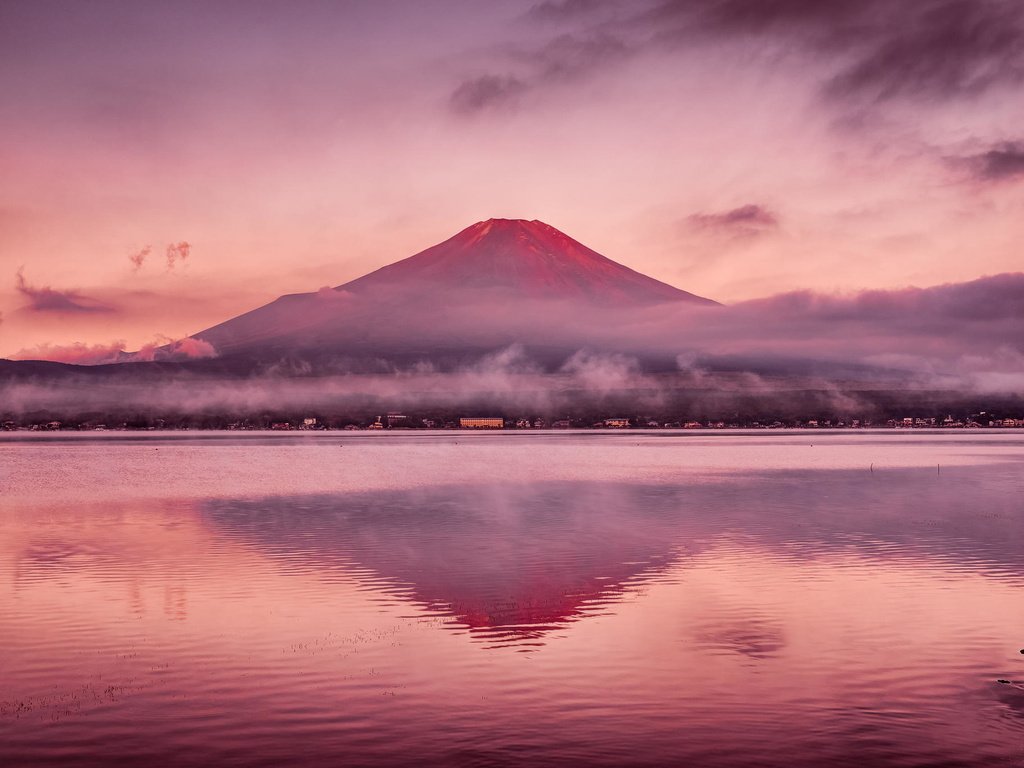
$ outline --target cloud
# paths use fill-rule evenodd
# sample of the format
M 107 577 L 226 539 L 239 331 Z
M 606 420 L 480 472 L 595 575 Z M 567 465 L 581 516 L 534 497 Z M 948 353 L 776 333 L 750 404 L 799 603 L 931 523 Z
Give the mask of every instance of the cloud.
M 141 268 L 146 258 L 151 252 L 151 246 L 147 245 L 139 251 L 130 255 L 128 257 L 133 266 L 133 270 L 137 271 Z
M 186 338 L 170 344 L 170 355 L 183 356 L 190 359 L 197 359 L 214 357 L 218 354 L 212 344 L 203 340 L 194 338 Z
M 926 327 L 934 323 L 955 324 L 964 329 L 965 323 L 1010 320 L 1024 321 L 1024 273 L 1008 273 L 961 283 L 953 283 L 924 288 L 913 287 L 895 290 L 871 290 L 847 294 L 828 294 L 805 291 L 784 293 L 764 299 L 750 301 L 734 306 L 777 316 L 800 316 L 826 324 L 836 321 L 854 320 L 888 326 L 896 320 L 895 330 Z
M 546 0 L 532 6 L 526 14 L 528 18 L 541 21 L 552 21 L 556 22 L 576 19 L 580 17 L 586 17 L 606 9 L 615 7 L 616 3 L 612 0 Z
M 66 345 L 42 344 L 35 347 L 22 349 L 13 355 L 11 359 L 18 360 L 42 360 L 67 363 L 79 365 L 99 365 L 120 362 L 123 358 L 125 347 L 125 341 L 116 341 L 109 344 L 99 344 L 89 345 L 79 342 Z
M 970 282 L 894 290 L 873 290 L 847 294 L 831 294 L 797 291 L 734 305 L 720 315 L 709 314 L 692 340 L 697 348 L 729 354 L 757 355 L 762 359 L 790 355 L 808 359 L 842 361 L 870 366 L 895 367 L 920 374 L 931 372 L 973 376 L 998 370 L 1018 370 L 1024 356 L 1024 272 L 981 278 Z M 980 350 L 1005 349 L 999 360 L 994 357 L 982 368 L 975 361 Z
M 167 270 L 172 270 L 179 263 L 183 263 L 188 259 L 191 249 L 191 244 L 185 241 L 169 244 L 166 249 Z
M 541 46 L 518 52 L 514 58 L 519 59 L 521 72 L 516 75 L 498 75 L 488 74 L 463 82 L 453 92 L 450 102 L 453 110 L 461 114 L 474 114 L 490 108 L 515 106 L 526 92 L 551 84 L 573 82 L 627 58 L 633 53 L 627 43 L 615 35 L 602 32 L 586 35 L 563 34 L 549 40 Z
M 296 316 L 290 303 L 282 301 L 271 325 L 273 344 L 252 350 L 263 360 L 275 356 L 312 361 L 318 369 L 333 373 L 413 371 L 418 363 L 431 362 L 435 371 L 446 372 L 500 349 L 507 353 L 487 360 L 485 367 L 489 372 L 528 368 L 531 359 L 540 372 L 573 375 L 587 381 L 590 369 L 601 369 L 591 378 L 627 379 L 631 371 L 616 355 L 639 359 L 644 370 L 650 361 L 688 359 L 690 368 L 704 368 L 703 358 L 742 354 L 762 362 L 797 358 L 844 364 L 874 364 L 880 354 L 919 360 L 920 371 L 956 367 L 964 355 L 1001 346 L 1024 350 L 1024 272 L 932 287 L 840 293 L 792 292 L 727 306 L 669 302 L 647 305 L 523 298 L 497 290 L 445 296 L 440 305 L 435 293 L 364 301 L 358 295 L 342 302 L 319 299 Z M 246 345 L 232 349 L 232 336 L 210 338 L 220 349 L 242 354 Z M 740 221 L 759 216 L 735 214 Z
M 112 312 L 114 308 L 86 296 L 75 290 L 60 290 L 45 286 L 39 287 L 31 285 L 25 279 L 22 266 L 16 273 L 16 290 L 29 301 L 28 309 L 37 312 L 69 313 L 89 313 Z
M 127 359 L 132 362 L 171 361 L 212 358 L 217 356 L 216 350 L 209 342 L 189 337 L 177 340 L 173 340 L 167 337 L 160 336 L 154 341 L 144 345 L 139 350 L 128 355 Z
M 1024 6 L 1004 0 L 905 0 L 899 3 L 863 0 L 670 0 L 660 5 L 661 15 L 685 12 L 687 38 L 694 36 L 719 37 L 740 35 L 797 46 L 812 57 L 831 64 L 835 71 L 822 82 L 822 94 L 831 100 L 854 101 L 865 107 L 898 98 L 941 101 L 977 95 L 1001 84 L 1018 84 L 1024 77 Z
M 631 53 L 630 46 L 623 40 L 612 34 L 604 32 L 585 36 L 568 34 L 557 36 L 533 54 L 532 59 L 539 64 L 540 70 L 534 82 L 548 82 L 578 78 L 626 59 Z
M 331 338 L 280 335 L 261 357 L 232 356 L 214 366 L 167 367 L 121 366 L 104 377 L 75 373 L 76 381 L 33 384 L 31 369 L 11 371 L 11 387 L 0 376 L 0 394 L 8 391 L 12 410 L 60 409 L 71 414 L 95 408 L 239 412 L 321 408 L 362 413 L 397 408 L 458 408 L 490 413 L 492 408 L 543 414 L 690 413 L 702 420 L 746 412 L 794 419 L 806 411 L 861 414 L 898 396 L 913 404 L 923 390 L 962 394 L 1018 392 L 1024 377 L 1024 272 L 931 287 L 839 293 L 791 292 L 728 306 L 661 303 L 655 306 L 622 306 L 539 300 L 501 301 L 498 294 L 445 296 L 441 313 L 432 301 L 415 307 L 403 298 L 405 312 L 359 313 L 347 307 Z M 182 361 L 215 356 L 218 352 L 205 341 L 160 339 L 131 354 L 120 345 L 44 349 L 25 356 L 93 363 L 131 360 Z
M 510 75 L 484 75 L 464 82 L 457 87 L 451 96 L 450 103 L 451 107 L 456 113 L 468 115 L 495 108 L 513 106 L 527 89 L 527 85 L 519 79 Z
M 120 340 L 105 344 L 88 344 L 77 342 L 64 345 L 46 343 L 30 348 L 25 348 L 12 355 L 11 360 L 42 360 L 88 366 L 130 362 L 177 361 L 215 357 L 217 353 L 212 345 L 199 339 L 189 338 L 175 340 L 159 335 L 155 340 L 144 345 L 137 352 L 126 352 L 126 341 Z
M 1020 4 L 998 0 L 951 0 L 944 2 L 919 1 L 900 5 L 901 12 L 892 20 L 885 12 L 865 17 L 870 32 L 864 50 L 827 85 L 826 94 L 841 98 L 855 97 L 874 102 L 900 97 L 941 100 L 978 95 L 1000 84 L 1019 83 L 1024 77 L 1024 12 Z
M 609 391 L 628 389 L 635 386 L 642 380 L 640 366 L 637 360 L 620 353 L 610 354 L 601 354 L 586 350 L 580 350 L 571 356 L 561 367 L 561 372 L 569 374 L 574 378 L 577 385 L 586 391 L 604 393 Z
M 687 222 L 692 228 L 743 236 L 753 236 L 778 228 L 779 223 L 777 215 L 766 207 L 755 204 L 747 204 L 727 211 L 711 213 L 696 213 L 687 217 Z
M 998 83 L 1019 82 L 1024 72 L 1024 7 L 1006 0 L 905 0 L 899 3 L 870 0 L 660 0 L 636 14 L 635 23 L 650 34 L 649 41 L 691 44 L 702 39 L 744 36 L 749 40 L 795 44 L 816 57 L 835 60 L 840 70 L 827 80 L 827 89 L 832 96 L 857 96 L 879 101 L 901 95 L 946 98 L 978 93 Z
M 325 285 L 318 289 L 315 295 L 318 300 L 330 302 L 351 300 L 354 296 L 353 292 Z
M 1010 0 L 905 0 L 897 4 L 878 0 L 658 0 L 616 6 L 625 12 L 612 20 L 595 13 L 613 5 L 602 0 L 547 0 L 532 7 L 526 17 L 539 22 L 557 21 L 575 25 L 573 34 L 535 44 L 530 54 L 543 63 L 545 56 L 557 55 L 560 43 L 575 39 L 599 41 L 608 52 L 691 51 L 703 43 L 716 45 L 729 40 L 741 41 L 750 51 L 760 47 L 799 53 L 818 63 L 819 93 L 829 101 L 864 109 L 897 99 L 944 101 L 978 95 L 999 86 L 1024 83 L 1024 6 Z M 594 72 L 623 58 L 620 54 L 581 57 L 574 73 Z M 543 76 L 528 81 L 531 87 L 548 84 Z
M 982 153 L 960 158 L 954 158 L 951 162 L 956 165 L 966 168 L 974 178 L 982 181 L 997 182 L 1015 180 L 1024 176 L 1024 143 L 1014 142 L 1006 142 Z
M 829 0 L 825 3 L 818 0 L 657 0 L 637 16 L 652 26 L 684 26 L 689 29 L 711 31 L 722 33 L 752 33 L 773 32 L 779 28 L 790 32 L 811 28 L 838 28 L 861 16 L 864 12 L 879 4 L 877 0 Z

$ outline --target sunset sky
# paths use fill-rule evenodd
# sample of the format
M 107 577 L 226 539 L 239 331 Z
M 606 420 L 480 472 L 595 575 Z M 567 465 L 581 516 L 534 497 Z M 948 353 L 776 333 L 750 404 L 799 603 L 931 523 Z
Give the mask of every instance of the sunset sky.
M 130 350 L 163 337 L 180 338 L 287 293 L 338 285 L 445 239 L 475 221 L 495 217 L 541 219 L 615 260 L 689 291 L 730 303 L 797 289 L 830 291 L 926 286 L 1021 270 L 1024 259 L 1024 6 L 1016 0 L 575 0 L 292 2 L 32 2 L 0 3 L 0 357 L 47 344 L 124 342 Z

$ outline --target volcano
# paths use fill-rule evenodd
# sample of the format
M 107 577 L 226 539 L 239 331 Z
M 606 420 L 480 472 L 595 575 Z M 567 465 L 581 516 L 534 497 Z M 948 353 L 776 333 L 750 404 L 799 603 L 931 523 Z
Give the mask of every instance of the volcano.
M 428 357 L 436 351 L 484 350 L 511 343 L 542 344 L 571 320 L 585 315 L 596 319 L 590 326 L 599 337 L 601 326 L 618 312 L 669 304 L 715 306 L 716 302 L 679 289 L 617 263 L 543 222 L 512 219 L 492 219 L 474 224 L 440 244 L 337 287 L 307 293 L 285 295 L 264 306 L 196 334 L 195 338 L 213 345 L 220 355 L 269 357 L 384 356 L 389 358 Z
M 337 288 L 354 292 L 430 287 L 453 290 L 504 289 L 520 297 L 552 299 L 571 299 L 609 305 L 650 304 L 668 301 L 688 301 L 714 303 L 644 275 L 609 259 L 543 222 L 512 219 L 491 219 L 470 226 L 444 242 Z

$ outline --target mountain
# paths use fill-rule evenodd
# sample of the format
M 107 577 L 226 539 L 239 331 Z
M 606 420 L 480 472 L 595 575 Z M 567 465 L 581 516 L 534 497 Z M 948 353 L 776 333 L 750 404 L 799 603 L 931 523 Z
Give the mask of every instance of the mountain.
M 490 219 L 470 226 L 444 242 L 336 288 L 357 293 L 365 291 L 389 291 L 400 288 L 432 286 L 451 290 L 506 289 L 522 297 L 556 299 L 574 299 L 605 304 L 649 304 L 670 301 L 689 301 L 708 304 L 716 303 L 653 279 L 609 259 L 543 222 L 512 219 Z
M 221 355 L 278 356 L 283 354 L 320 355 L 425 355 L 437 350 L 482 349 L 514 342 L 538 344 L 566 319 L 585 313 L 618 312 L 669 303 L 711 307 L 717 303 L 676 288 L 616 263 L 543 222 L 511 219 L 491 219 L 470 226 L 444 242 L 340 286 L 311 293 L 284 295 L 271 303 L 196 334 L 194 338 L 210 343 Z
M 1021 413 L 1019 361 L 1024 274 L 994 276 L 963 283 L 841 296 L 797 291 L 725 307 L 653 279 L 609 259 L 540 221 L 494 219 L 474 224 L 436 246 L 339 286 L 289 295 L 160 349 L 125 355 L 115 363 L 91 366 L 29 360 L 0 362 L 0 421 L 22 413 L 42 422 L 68 419 L 144 423 L 155 414 L 169 423 L 185 418 L 255 418 L 266 422 L 273 414 L 330 413 L 340 423 L 396 409 L 425 409 L 444 420 L 467 414 L 534 414 L 596 420 L 613 415 L 645 413 L 664 421 L 819 419 L 833 417 L 886 418 L 915 413 Z M 977 350 L 1001 350 L 986 357 Z

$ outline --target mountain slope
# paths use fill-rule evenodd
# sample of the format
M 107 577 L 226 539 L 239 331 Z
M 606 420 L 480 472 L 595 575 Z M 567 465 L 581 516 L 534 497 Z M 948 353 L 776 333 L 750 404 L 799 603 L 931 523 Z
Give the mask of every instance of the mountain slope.
M 715 303 L 644 275 L 609 259 L 543 222 L 505 219 L 491 219 L 470 226 L 444 242 L 408 258 L 382 268 L 337 288 L 357 293 L 364 291 L 392 290 L 398 287 L 442 286 L 450 289 L 505 288 L 529 298 L 583 299 L 604 304 L 648 304 L 666 301 L 689 301 L 706 304 Z
M 545 332 L 536 322 L 542 314 L 551 326 L 572 315 L 646 307 L 666 303 L 713 306 L 717 303 L 665 284 L 608 259 L 540 221 L 493 219 L 472 225 L 438 245 L 335 288 L 311 293 L 285 295 L 269 304 L 196 334 L 223 354 L 279 355 L 283 352 L 362 355 L 374 351 L 428 354 L 440 344 L 448 349 L 481 348 L 513 342 L 534 343 Z

